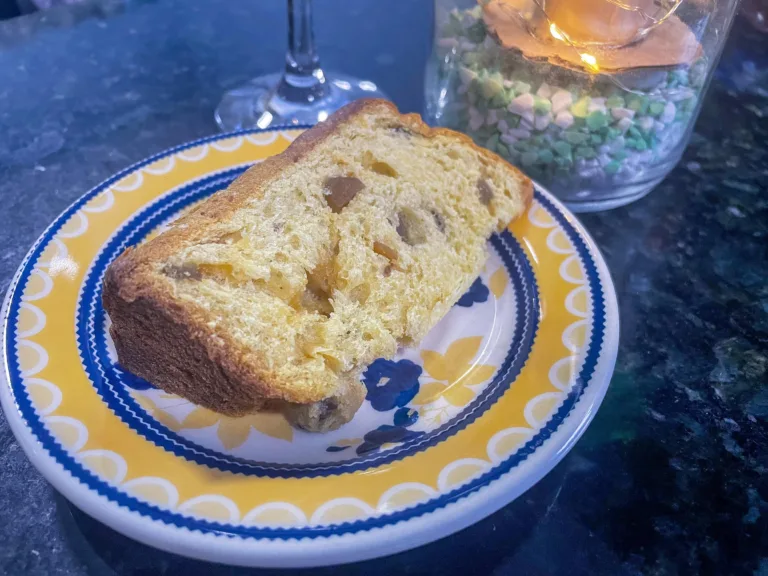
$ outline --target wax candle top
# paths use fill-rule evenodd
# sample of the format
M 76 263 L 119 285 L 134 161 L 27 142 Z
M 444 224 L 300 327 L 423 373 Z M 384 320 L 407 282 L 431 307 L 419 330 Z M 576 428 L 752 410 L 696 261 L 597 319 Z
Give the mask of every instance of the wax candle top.
M 670 67 L 690 64 L 702 55 L 702 47 L 692 30 L 675 13 L 659 12 L 653 0 L 632 0 L 633 4 L 618 4 L 611 0 L 551 0 L 535 2 L 532 10 L 524 0 L 491 0 L 482 3 L 484 20 L 488 28 L 498 39 L 501 46 L 519 50 L 526 58 L 547 60 L 551 63 L 592 72 L 608 73 L 631 68 Z M 649 13 L 642 8 L 648 2 Z

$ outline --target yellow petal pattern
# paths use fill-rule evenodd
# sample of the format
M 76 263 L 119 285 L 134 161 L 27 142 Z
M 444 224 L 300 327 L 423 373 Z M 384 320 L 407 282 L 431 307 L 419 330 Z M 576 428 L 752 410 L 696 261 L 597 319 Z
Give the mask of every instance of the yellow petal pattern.
M 156 420 L 164 426 L 174 431 L 178 431 L 181 427 L 179 421 L 175 417 L 168 413 L 162 410 L 158 409 L 153 412 L 152 415 Z
M 446 389 L 446 385 L 439 382 L 428 382 L 420 387 L 419 393 L 414 397 L 411 403 L 415 405 L 422 405 L 429 404 L 440 398 Z
M 421 355 L 425 369 L 433 378 L 451 383 L 456 381 L 469 371 L 471 361 L 477 352 L 482 341 L 482 336 L 464 338 L 456 340 L 450 345 L 444 355 L 434 351 L 422 351 Z
M 157 421 L 164 426 L 174 431 L 178 431 L 181 425 L 175 417 L 159 408 L 156 405 L 150 397 L 134 392 L 132 396 L 142 409 L 152 416 Z
M 492 292 L 497 299 L 501 298 L 505 291 L 509 280 L 503 265 L 490 277 L 489 286 Z
M 451 404 L 458 407 L 465 406 L 475 398 L 475 391 L 465 387 L 481 384 L 492 377 L 497 367 L 490 365 L 473 365 L 473 359 L 477 353 L 482 342 L 482 336 L 458 339 L 451 344 L 444 355 L 438 352 L 426 350 L 421 352 L 425 371 L 431 376 L 437 380 L 447 381 L 447 386 L 441 382 L 429 382 L 421 386 L 419 394 L 411 401 L 415 405 L 427 405 L 442 397 Z
M 293 429 L 283 415 L 279 413 L 273 413 L 266 412 L 253 415 L 250 417 L 252 427 L 263 434 L 273 438 L 285 440 L 291 442 L 293 437 Z
M 250 433 L 251 427 L 248 417 L 242 418 L 237 418 L 221 417 L 217 431 L 217 434 L 225 449 L 229 450 L 241 446 L 247 439 Z
M 181 423 L 181 428 L 190 429 L 197 429 L 204 428 L 215 425 L 220 420 L 221 416 L 207 409 L 200 407 L 196 407 L 193 411 L 189 413 Z
M 472 367 L 470 371 L 464 374 L 457 382 L 463 385 L 477 385 L 482 383 L 491 378 L 496 371 L 496 367 L 491 365 L 477 365 Z
M 459 407 L 465 406 L 475 398 L 475 394 L 471 389 L 458 385 L 453 385 L 443 396 L 448 402 L 454 406 Z
M 225 449 L 231 450 L 244 444 L 248 438 L 252 428 L 261 433 L 273 438 L 291 441 L 293 437 L 293 430 L 287 421 L 281 414 L 265 412 L 236 418 L 221 415 L 201 407 L 196 407 L 180 424 L 171 416 L 157 410 L 153 416 L 170 428 L 175 430 L 190 429 L 198 429 L 212 426 L 218 423 L 217 434 Z

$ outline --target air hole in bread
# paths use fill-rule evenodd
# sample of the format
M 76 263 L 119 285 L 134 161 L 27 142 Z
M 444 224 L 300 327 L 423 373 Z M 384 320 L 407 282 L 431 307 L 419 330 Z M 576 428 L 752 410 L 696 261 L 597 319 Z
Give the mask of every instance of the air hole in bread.
M 202 275 L 197 265 L 190 263 L 184 263 L 179 265 L 171 264 L 166 264 L 163 268 L 163 274 L 174 280 L 189 280 L 198 281 L 202 279 Z
M 365 304 L 371 292 L 370 287 L 366 284 L 362 284 L 357 286 L 351 290 L 350 295 L 351 298 L 360 304 Z
M 446 225 L 444 217 L 438 211 L 434 209 L 430 211 L 433 217 L 435 224 L 437 228 L 441 233 L 445 233 L 446 229 Z
M 218 238 L 217 243 L 222 244 L 229 244 L 227 245 L 235 244 L 243 239 L 242 230 L 238 230 L 236 231 L 224 234 Z
M 301 295 L 298 304 L 298 308 L 311 312 L 317 313 L 325 316 L 329 316 L 333 312 L 333 308 L 330 302 L 327 294 L 316 286 L 308 286 Z
M 409 137 L 414 135 L 412 131 L 408 128 L 404 126 L 401 126 L 397 125 L 399 126 L 394 126 L 390 127 L 390 131 L 391 130 L 396 134 L 400 136 L 407 136 Z

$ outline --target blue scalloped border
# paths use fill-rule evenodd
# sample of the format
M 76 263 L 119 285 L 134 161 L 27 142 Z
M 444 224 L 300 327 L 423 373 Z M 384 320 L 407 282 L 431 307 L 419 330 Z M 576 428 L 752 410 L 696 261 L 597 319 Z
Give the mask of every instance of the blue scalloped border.
M 186 529 L 209 533 L 247 538 L 286 539 L 314 538 L 353 533 L 394 524 L 432 512 L 467 496 L 500 477 L 523 461 L 547 440 L 573 408 L 589 383 L 602 350 L 605 332 L 605 300 L 596 265 L 584 240 L 565 215 L 542 194 L 535 190 L 535 197 L 563 228 L 576 249 L 585 269 L 592 298 L 593 315 L 592 338 L 583 366 L 572 389 L 561 406 L 546 425 L 518 451 L 495 467 L 464 485 L 444 495 L 413 507 L 377 517 L 334 525 L 309 526 L 298 528 L 260 528 L 220 523 L 184 516 L 141 501 L 120 491 L 88 471 L 68 453 L 43 425 L 22 385 L 22 380 L 12 340 L 9 335 L 8 319 L 18 317 L 23 283 L 27 278 L 42 253 L 43 246 L 49 242 L 58 228 L 89 200 L 131 172 L 164 157 L 208 142 L 240 135 L 263 132 L 265 130 L 244 130 L 238 132 L 204 138 L 157 154 L 122 171 L 87 193 L 67 209 L 52 223 L 35 244 L 10 288 L 11 297 L 3 323 L 6 327 L 4 347 L 6 368 L 11 389 L 17 406 L 28 427 L 41 445 L 53 459 L 81 483 L 120 506 L 155 520 Z M 265 131 L 283 130 L 288 128 L 280 127 Z

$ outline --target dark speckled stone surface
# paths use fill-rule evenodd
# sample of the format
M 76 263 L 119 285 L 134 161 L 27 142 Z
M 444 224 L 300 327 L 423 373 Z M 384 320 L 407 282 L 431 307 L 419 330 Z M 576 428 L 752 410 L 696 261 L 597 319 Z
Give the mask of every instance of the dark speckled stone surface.
M 619 296 L 623 331 L 617 369 L 603 407 L 583 439 L 553 472 L 516 502 L 467 530 L 426 547 L 386 559 L 314 574 L 573 574 L 582 575 L 711 574 L 768 575 L 768 189 L 768 103 L 765 90 L 750 83 L 757 65 L 765 67 L 768 42 L 739 23 L 683 162 L 653 194 L 631 206 L 582 218 L 607 258 Z M 252 76 L 281 66 L 285 28 L 282 2 L 191 0 L 134 1 L 106 0 L 0 23 L 0 289 L 3 293 L 28 247 L 59 212 L 89 188 L 126 165 L 165 148 L 215 131 L 211 113 L 221 93 Z M 187 560 L 131 542 L 71 507 L 36 473 L 0 416 L 0 573 L 9 575 L 244 574 L 248 571 Z M 325 0 L 317 3 L 316 31 L 325 65 L 375 80 L 405 111 L 420 111 L 424 62 L 430 49 L 431 3 L 426 1 L 360 2 Z M 761 56 L 748 67 L 750 53 Z

